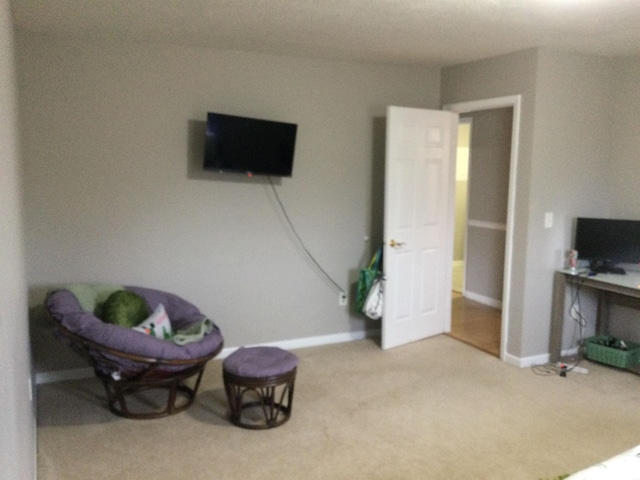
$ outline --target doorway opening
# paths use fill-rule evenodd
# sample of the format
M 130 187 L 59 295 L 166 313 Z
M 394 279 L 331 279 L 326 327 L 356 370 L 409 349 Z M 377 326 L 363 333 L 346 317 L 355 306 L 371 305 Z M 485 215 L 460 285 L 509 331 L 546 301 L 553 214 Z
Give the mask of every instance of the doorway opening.
M 452 265 L 452 313 L 450 335 L 506 360 L 509 318 L 509 302 L 511 287 L 511 264 L 513 237 L 516 168 L 517 164 L 520 112 L 520 95 L 448 105 L 444 109 L 459 113 L 458 150 L 455 184 L 456 215 Z
M 467 296 L 465 291 L 467 246 L 469 187 L 469 160 L 470 162 L 473 117 L 460 117 L 459 122 L 457 140 L 455 174 L 454 241 L 452 275 L 452 292 L 451 327 L 450 336 L 471 345 L 497 357 L 500 356 L 501 309 L 496 307 L 500 300 L 490 299 L 472 292 Z
M 500 344 L 501 310 L 485 304 L 490 302 L 482 302 L 473 300 L 465 295 L 466 270 L 465 266 L 467 238 L 469 179 L 469 166 L 471 143 L 471 136 L 473 120 L 471 117 L 460 117 L 458 127 L 455 173 L 454 242 L 453 250 L 451 327 L 450 336 L 466 343 L 497 357 L 500 357 Z

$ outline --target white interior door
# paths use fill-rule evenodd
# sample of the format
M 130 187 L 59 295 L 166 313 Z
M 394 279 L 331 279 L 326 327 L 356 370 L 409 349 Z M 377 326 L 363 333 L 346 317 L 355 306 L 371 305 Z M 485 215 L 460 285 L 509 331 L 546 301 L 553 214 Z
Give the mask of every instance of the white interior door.
M 382 348 L 387 349 L 448 331 L 451 323 L 451 273 L 454 215 L 453 196 L 458 113 L 399 107 L 387 107 L 384 233 L 384 263 L 385 281 L 382 329 Z

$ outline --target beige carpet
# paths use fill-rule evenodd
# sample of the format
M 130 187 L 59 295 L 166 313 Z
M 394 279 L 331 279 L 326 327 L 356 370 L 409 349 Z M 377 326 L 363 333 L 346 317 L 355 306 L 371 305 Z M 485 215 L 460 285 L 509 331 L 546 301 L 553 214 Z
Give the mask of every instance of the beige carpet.
M 148 421 L 127 420 L 114 416 L 105 408 L 101 387 L 95 379 L 44 385 L 38 387 L 38 479 L 104 479 L 433 479 L 540 479 L 573 472 L 640 444 L 640 377 L 586 362 L 589 375 L 547 376 L 506 365 L 494 357 L 446 336 L 440 336 L 384 352 L 371 340 L 299 350 L 300 362 L 291 421 L 277 429 L 255 432 L 234 427 L 226 421 L 227 406 L 221 379 L 221 361 L 211 362 L 195 405 L 189 410 L 173 417 Z

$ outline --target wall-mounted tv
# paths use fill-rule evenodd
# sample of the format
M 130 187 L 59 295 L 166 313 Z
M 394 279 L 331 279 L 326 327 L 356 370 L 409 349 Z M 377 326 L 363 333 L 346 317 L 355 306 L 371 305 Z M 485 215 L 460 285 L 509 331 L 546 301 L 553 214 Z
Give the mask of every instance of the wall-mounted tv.
M 579 258 L 590 262 L 591 269 L 597 272 L 622 273 L 615 268 L 616 264 L 635 264 L 640 263 L 640 221 L 596 218 L 576 218 L 575 248 L 578 252 Z
M 204 162 L 204 169 L 214 171 L 286 177 L 292 177 L 293 164 L 297 131 L 297 124 L 208 112 L 207 117 Z

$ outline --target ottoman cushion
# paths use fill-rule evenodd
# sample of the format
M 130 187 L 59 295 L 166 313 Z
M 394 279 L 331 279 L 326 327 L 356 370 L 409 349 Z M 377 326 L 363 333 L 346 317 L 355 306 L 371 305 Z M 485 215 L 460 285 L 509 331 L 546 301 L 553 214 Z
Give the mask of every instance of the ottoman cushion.
M 296 368 L 299 361 L 298 357 L 291 353 L 276 347 L 241 347 L 226 358 L 223 362 L 223 369 L 227 372 L 237 376 L 249 378 L 264 378 L 281 375 L 290 372 Z

